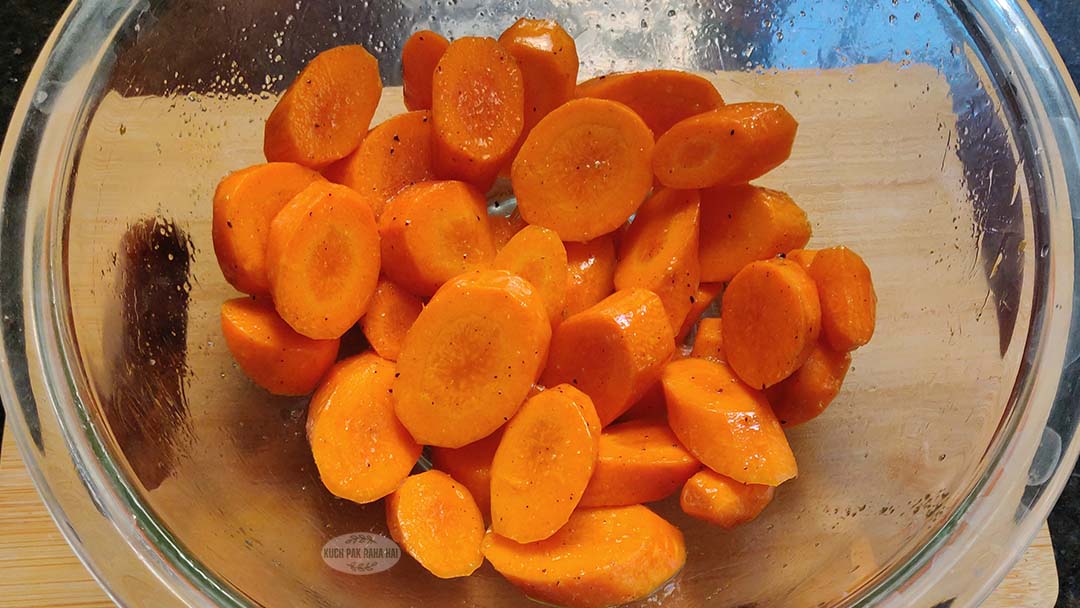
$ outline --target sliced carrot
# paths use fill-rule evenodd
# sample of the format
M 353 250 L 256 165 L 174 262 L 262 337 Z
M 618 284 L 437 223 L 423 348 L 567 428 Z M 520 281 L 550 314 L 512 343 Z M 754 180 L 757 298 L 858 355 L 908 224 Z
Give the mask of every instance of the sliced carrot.
M 685 562 L 686 554 L 685 542 L 680 531 L 644 506 L 634 505 L 625 507 L 582 509 L 575 512 L 564 527 L 548 539 L 534 543 L 520 544 L 489 531 L 482 546 L 484 555 L 497 571 L 531 598 L 569 608 L 602 608 L 646 598 L 677 574 Z
M 507 425 L 491 466 L 491 504 L 492 530 L 501 536 L 522 543 L 534 542 L 550 537 L 565 524 L 582 498 L 595 467 L 599 448 L 600 423 L 592 402 L 587 395 L 569 385 L 559 385 L 545 390 L 527 400 Z
M 700 269 L 698 258 L 700 199 L 696 191 L 664 189 L 656 193 L 642 205 L 620 244 L 619 257 L 614 279 L 616 289 L 638 287 L 650 290 L 659 296 L 674 331 L 681 329 L 700 283 Z
M 729 529 L 749 522 L 756 518 L 772 500 L 775 493 L 775 488 L 767 485 L 741 483 L 728 477 L 706 469 L 696 474 L 687 481 L 680 496 L 680 503 L 683 511 L 691 516 Z
M 391 281 L 384 278 L 379 280 L 366 312 L 360 321 L 362 332 L 373 349 L 382 357 L 392 361 L 397 360 L 406 334 L 413 324 L 423 308 L 423 302 L 417 297 Z
M 788 377 L 806 361 L 814 347 L 821 331 L 822 313 L 815 284 L 805 270 L 794 262 L 778 258 L 749 264 L 735 276 L 725 292 L 722 304 L 722 342 L 726 360 L 741 379 L 755 388 L 764 389 Z
M 430 111 L 417 111 L 394 116 L 373 128 L 353 153 L 323 170 L 323 175 L 329 180 L 349 187 L 363 194 L 371 195 L 375 217 L 379 218 L 387 201 L 405 187 L 418 183 L 435 179 L 432 157 L 432 132 Z
M 465 273 L 446 283 L 428 303 L 406 336 L 398 362 L 398 377 L 395 383 L 395 410 L 399 418 L 417 440 L 428 445 L 457 448 L 486 437 L 514 415 L 539 375 L 547 355 L 551 331 L 543 300 L 528 282 L 506 271 L 490 270 Z
M 779 383 L 767 389 L 766 395 L 773 410 L 782 425 L 789 427 L 804 423 L 820 415 L 838 394 L 851 362 L 850 353 L 835 350 L 826 344 L 819 342 L 814 348 L 806 362 L 793 374 Z
M 662 383 L 658 380 L 618 419 L 624 422 L 638 420 L 666 420 L 666 404 L 663 391 Z M 676 350 L 675 356 L 678 357 L 680 351 Z
M 564 243 L 567 254 L 569 272 L 564 313 L 564 318 L 574 315 L 594 305 L 610 295 L 614 290 L 614 275 L 616 263 L 616 249 L 612 235 L 607 235 L 582 243 L 568 242 Z
M 523 76 L 525 107 L 523 137 L 547 114 L 573 97 L 577 80 L 579 61 L 574 39 L 554 20 L 521 18 L 503 32 L 498 42 L 514 56 Z
M 775 486 L 797 475 L 797 466 L 789 444 L 779 423 L 762 393 L 751 388 L 739 380 L 727 365 L 702 359 L 690 358 L 673 362 L 665 368 L 662 380 L 668 409 L 668 422 L 681 443 L 700 461 L 714 471 L 741 482 Z
M 320 168 L 346 156 L 357 148 L 366 133 L 381 96 L 382 87 L 377 60 L 360 45 L 347 45 L 333 48 L 318 54 L 300 73 L 281 98 L 266 121 L 264 137 L 264 153 L 268 161 L 294 162 L 313 168 Z
M 364 313 L 377 284 L 380 267 L 380 240 L 372 209 L 367 199 L 349 188 L 317 180 L 291 200 L 271 223 L 266 259 L 272 298 L 279 315 L 300 334 L 317 339 L 338 338 L 357 322 Z
M 543 375 L 543 383 L 549 386 L 566 383 L 577 387 L 592 398 L 602 424 L 606 425 L 620 416 L 654 384 L 675 350 L 674 335 L 660 299 L 654 293 L 641 289 L 629 289 L 616 292 L 590 308 L 567 319 L 557 327 L 553 335 L 548 363 Z
M 528 135 L 513 163 L 511 177 L 519 208 L 526 222 L 555 230 L 562 240 L 581 242 L 615 231 L 636 211 L 651 188 L 651 160 L 653 141 L 650 130 L 634 112 L 620 103 L 598 99 L 577 99 L 564 104 L 544 117 Z
M 441 471 L 430 470 L 407 478 L 386 501 L 387 523 L 391 536 L 401 548 L 435 576 L 445 579 L 469 576 L 483 564 L 481 546 L 486 533 L 482 516 L 468 489 Z
M 494 267 L 513 272 L 531 283 L 544 300 L 549 318 L 554 325 L 562 321 L 568 281 L 568 266 L 566 249 L 555 233 L 548 229 L 537 226 L 528 226 L 517 233 L 498 253 L 493 263 Z
M 508 215 L 490 215 L 490 222 L 496 251 L 501 250 L 514 236 L 528 225 L 521 216 L 516 209 Z
M 726 358 L 724 353 L 722 333 L 722 318 L 703 318 L 699 323 L 692 351 L 690 356 L 710 360 L 716 362 L 725 362 Z
M 703 281 L 729 282 L 742 267 L 753 261 L 768 259 L 790 250 L 805 246 L 811 235 L 811 228 L 805 212 L 795 204 L 786 193 L 747 185 L 716 188 L 702 191 L 700 242 L 699 252 Z
M 720 185 L 742 184 L 759 177 L 783 163 L 790 155 L 798 124 L 782 105 L 763 103 L 740 103 L 728 105 L 684 120 L 675 125 L 657 140 L 653 163 L 656 177 L 666 186 L 677 188 L 704 188 Z
M 391 392 L 395 371 L 394 364 L 369 352 L 342 361 L 334 366 L 312 398 L 308 412 L 307 433 L 315 463 L 325 487 L 334 495 L 359 503 L 373 502 L 395 491 L 409 474 L 420 455 L 421 449 L 395 417 Z
M 295 163 L 266 163 L 232 173 L 220 182 L 214 195 L 212 231 L 214 249 L 220 268 L 227 281 L 238 290 L 253 295 L 267 294 L 270 288 L 266 270 L 266 253 L 270 224 L 279 211 L 297 194 L 313 182 L 321 179 L 318 173 Z
M 683 447 L 663 420 L 636 420 L 610 426 L 600 435 L 600 448 L 595 470 L 581 501 L 583 507 L 628 505 L 658 501 L 676 492 L 702 465 Z
M 835 247 L 818 251 L 814 257 L 809 272 L 817 286 L 820 296 L 823 334 L 833 349 L 846 352 L 854 350 L 868 343 L 872 337 L 875 327 L 877 298 L 874 289 L 870 271 L 860 256 L 845 247 Z
M 435 468 L 445 472 L 468 489 L 485 518 L 490 519 L 491 475 L 491 465 L 503 434 L 501 429 L 484 438 L 459 448 L 430 447 L 430 451 L 432 463 Z
M 706 283 L 702 282 L 699 286 L 695 293 L 691 298 L 690 308 L 676 337 L 676 342 L 680 344 L 684 343 L 691 330 L 701 319 L 701 315 L 711 306 L 714 301 L 722 292 L 724 287 L 724 283 Z
M 421 110 L 430 110 L 432 106 L 432 82 L 436 66 L 449 46 L 449 41 L 441 35 L 429 30 L 422 30 L 414 33 L 408 38 L 402 48 L 402 82 L 405 107 L 412 111 Z
M 430 296 L 447 280 L 469 270 L 488 267 L 494 259 L 496 253 L 485 201 L 482 195 L 472 187 L 462 182 L 445 181 L 420 183 L 406 188 L 389 202 L 380 220 L 379 230 L 382 240 L 383 271 L 388 277 L 418 296 Z
M 809 271 L 814 258 L 816 257 L 817 250 L 795 249 L 787 252 L 785 255 L 786 258 L 797 263 L 802 266 L 805 270 Z
M 435 166 L 440 176 L 470 182 L 484 192 L 490 188 L 500 169 L 509 159 L 522 132 L 524 121 L 524 85 L 521 72 L 514 57 L 495 40 L 490 38 L 466 37 L 453 41 L 437 64 L 433 81 L 433 100 L 432 109 L 435 131 Z
M 591 79 L 578 85 L 577 96 L 610 99 L 627 105 L 641 117 L 658 138 L 677 123 L 690 117 L 722 107 L 724 103 L 721 96 L 711 82 L 697 75 L 673 70 L 652 70 L 640 72 L 612 74 Z

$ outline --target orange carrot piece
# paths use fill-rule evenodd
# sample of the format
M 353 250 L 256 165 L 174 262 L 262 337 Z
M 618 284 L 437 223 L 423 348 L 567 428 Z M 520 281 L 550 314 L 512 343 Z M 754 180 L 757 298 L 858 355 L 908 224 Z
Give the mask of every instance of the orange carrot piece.
M 652 135 L 645 123 L 627 107 L 616 102 L 597 99 L 577 99 L 564 104 L 547 115 L 530 132 L 513 163 L 511 178 L 519 209 L 527 222 L 552 229 L 565 241 L 583 242 L 616 230 L 639 208 L 651 188 Z
M 806 245 L 811 235 L 811 226 L 804 211 L 796 205 L 788 195 L 782 192 L 746 185 L 717 188 L 702 191 L 699 258 L 702 270 L 702 281 L 729 282 L 742 267 L 756 260 L 764 260 Z
M 573 97 L 576 86 L 579 62 L 574 39 L 554 20 L 521 18 L 503 32 L 498 42 L 514 56 L 523 76 L 525 107 L 523 137 L 547 114 Z
M 763 394 L 742 383 L 726 365 L 702 359 L 689 358 L 673 362 L 665 368 L 662 380 L 668 409 L 668 422 L 681 443 L 700 461 L 714 471 L 741 482 L 775 486 L 797 475 L 796 462 L 784 433 Z
M 395 370 L 394 364 L 369 352 L 342 361 L 334 366 L 312 398 L 308 412 L 307 433 L 315 463 L 325 487 L 334 495 L 359 503 L 370 503 L 395 491 L 409 474 L 420 455 L 421 449 L 394 416 L 391 391 Z
M 661 382 L 657 381 L 648 389 L 643 396 L 634 403 L 618 420 L 624 422 L 639 420 L 666 420 L 666 403 Z M 676 349 L 675 358 L 679 357 L 679 351 Z
M 722 292 L 724 287 L 724 283 L 703 283 L 698 284 L 700 285 L 692 297 L 689 311 L 686 316 L 679 331 L 676 336 L 676 342 L 680 344 L 684 343 L 691 330 L 701 320 L 701 315 L 711 306 L 713 302 Z
M 592 402 L 587 395 L 569 385 L 559 385 L 545 390 L 527 400 L 507 425 L 491 466 L 491 502 L 492 530 L 501 536 L 522 543 L 534 542 L 550 537 L 565 524 L 580 501 L 595 468 L 599 447 L 600 423 Z
M 657 140 L 653 163 L 654 174 L 664 185 L 675 188 L 704 188 L 720 185 L 733 185 L 742 184 L 759 177 L 783 163 L 790 155 L 798 124 L 782 105 L 759 103 L 741 103 L 728 105 L 684 120 L 675 125 Z
M 430 447 L 430 451 L 432 463 L 435 468 L 445 472 L 468 489 L 485 519 L 490 519 L 491 481 L 491 465 L 503 434 L 502 428 L 489 436 L 459 448 Z
M 650 290 L 659 296 L 674 331 L 681 329 L 700 283 L 700 269 L 698 258 L 700 199 L 696 191 L 664 189 L 656 193 L 642 205 L 620 244 L 619 257 L 614 279 L 616 290 L 638 287 Z
M 711 82 L 697 75 L 673 70 L 651 70 L 642 72 L 611 74 L 594 78 L 578 85 L 576 96 L 602 98 L 620 102 L 628 106 L 642 117 L 657 139 L 678 122 L 696 115 L 722 107 L 724 103 L 721 96 Z
M 360 322 L 362 331 L 369 344 L 381 357 L 393 361 L 397 360 L 406 334 L 413 324 L 423 308 L 423 301 L 388 279 L 383 278 L 379 280 L 366 312 Z
M 431 299 L 407 334 L 398 361 L 398 377 L 394 386 L 395 410 L 399 418 L 417 440 L 428 445 L 458 448 L 488 436 L 514 415 L 539 375 L 547 355 L 551 331 L 543 300 L 528 282 L 506 271 L 489 270 L 466 273 L 446 283 Z
M 495 268 L 507 270 L 529 281 L 544 300 L 549 318 L 554 325 L 562 321 L 568 281 L 568 265 L 566 248 L 553 231 L 537 226 L 528 226 L 516 234 L 496 256 L 493 264 Z
M 483 518 L 468 489 L 441 471 L 430 470 L 407 478 L 386 501 L 387 524 L 392 538 L 423 567 L 437 577 L 445 579 L 469 576 L 483 564 L 481 547 L 485 534 Z
M 767 389 L 766 394 L 772 409 L 783 426 L 790 427 L 809 421 L 822 413 L 838 394 L 851 362 L 850 353 L 834 350 L 826 344 L 819 342 L 814 348 L 806 362 L 793 374 L 779 383 Z
M 685 542 L 680 531 L 644 506 L 635 505 L 625 507 L 582 509 L 575 512 L 565 526 L 548 539 L 536 543 L 520 544 L 491 532 L 486 535 L 482 548 L 484 555 L 497 571 L 531 598 L 569 608 L 603 608 L 646 598 L 677 574 L 685 562 L 686 554 Z
M 268 161 L 287 161 L 318 169 L 344 157 L 357 148 L 366 133 L 381 96 L 382 87 L 377 60 L 360 45 L 347 45 L 330 49 L 319 54 L 303 69 L 281 98 L 266 121 L 264 137 L 264 153 Z
M 500 251 L 514 236 L 528 225 L 521 216 L 516 209 L 508 215 L 490 215 L 490 222 L 496 251 Z
M 817 250 L 799 249 L 794 249 L 786 253 L 785 257 L 790 260 L 797 263 L 809 272 L 811 264 L 816 256 Z
M 835 247 L 818 251 L 814 257 L 809 272 L 817 286 L 820 296 L 823 334 L 833 349 L 846 352 L 854 350 L 868 343 L 872 337 L 875 328 L 877 299 L 869 269 L 859 255 L 844 247 Z
M 635 420 L 610 426 L 601 434 L 599 452 L 595 470 L 581 501 L 583 507 L 628 505 L 658 501 L 676 492 L 702 465 L 683 447 L 663 420 Z
M 414 33 L 407 39 L 402 49 L 402 79 L 404 104 L 411 111 L 432 109 L 432 82 L 436 66 L 450 44 L 446 38 L 430 30 L 422 30 Z
M 683 488 L 680 498 L 680 503 L 683 511 L 691 516 L 729 529 L 749 522 L 756 518 L 772 500 L 775 493 L 775 487 L 757 484 L 745 484 L 734 480 L 729 477 L 704 469 L 689 479 Z
M 735 276 L 725 292 L 722 304 L 722 342 L 726 360 L 741 379 L 755 388 L 764 389 L 788 377 L 806 361 L 817 342 L 822 323 L 822 313 L 814 281 L 800 265 L 790 261 L 777 258 L 749 264 Z
M 690 356 L 723 363 L 726 359 L 723 346 L 722 329 L 722 318 L 710 318 L 700 319 L 692 351 Z
M 614 240 L 610 234 L 582 243 L 569 242 L 564 243 L 567 254 L 569 272 L 564 313 L 564 319 L 580 312 L 596 304 L 614 292 L 614 274 L 617 261 Z
M 607 425 L 621 415 L 655 383 L 675 349 L 673 332 L 660 300 L 654 293 L 641 289 L 630 289 L 616 292 L 592 307 L 567 319 L 557 327 L 553 335 L 548 363 L 543 375 L 543 383 L 548 386 L 565 383 L 575 386 L 590 396 L 596 408 L 602 424 Z
M 482 194 L 463 182 L 446 181 L 421 183 L 405 188 L 389 202 L 380 220 L 379 230 L 382 240 L 383 271 L 388 277 L 418 296 L 430 296 L 447 280 L 469 270 L 488 267 L 494 259 L 496 253 L 485 201 Z
M 266 270 L 266 248 L 271 222 L 280 210 L 297 194 L 313 182 L 321 179 L 318 173 L 295 163 L 266 163 L 232 173 L 220 182 L 214 195 L 212 233 L 215 254 L 224 277 L 237 290 L 254 295 L 267 294 L 270 288 Z
M 279 315 L 300 334 L 317 339 L 338 338 L 357 322 L 364 313 L 377 284 L 380 267 L 380 239 L 369 200 L 349 188 L 317 180 L 291 200 L 271 223 L 266 259 L 272 298 Z

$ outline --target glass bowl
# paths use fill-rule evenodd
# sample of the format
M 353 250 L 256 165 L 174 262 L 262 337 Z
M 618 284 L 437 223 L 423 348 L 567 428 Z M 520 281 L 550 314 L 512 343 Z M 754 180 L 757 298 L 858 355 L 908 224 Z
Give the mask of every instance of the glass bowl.
M 880 300 L 878 334 L 857 354 L 845 390 L 824 416 L 789 432 L 801 469 L 760 519 L 732 532 L 689 521 L 670 500 L 655 507 L 687 533 L 689 559 L 683 572 L 650 606 L 973 606 L 993 590 L 1041 525 L 1077 458 L 1078 292 L 1074 283 L 1080 178 L 1077 96 L 1046 36 L 1027 6 L 1006 0 L 820 0 L 605 1 L 525 0 L 497 3 L 472 0 L 324 2 L 309 0 L 84 0 L 74 2 L 50 39 L 23 93 L 3 149 L 4 202 L 0 224 L 1 395 L 19 448 L 62 533 L 115 600 L 126 605 L 511 606 L 529 603 L 487 566 L 466 580 L 438 581 L 406 557 L 379 573 L 341 572 L 324 559 L 323 546 L 344 534 L 386 534 L 382 505 L 359 506 L 334 498 L 320 485 L 304 436 L 305 400 L 273 398 L 247 381 L 231 361 L 219 332 L 218 307 L 232 293 L 216 266 L 210 238 L 211 195 L 216 182 L 229 171 L 261 161 L 261 123 L 287 83 L 314 53 L 336 44 L 361 43 L 377 56 L 388 88 L 377 121 L 400 106 L 398 56 L 404 39 L 415 29 L 432 28 L 448 36 L 495 35 L 521 15 L 558 18 L 576 38 L 584 78 L 608 71 L 666 67 L 706 73 L 729 101 L 756 99 L 785 103 L 802 124 L 792 159 L 760 182 L 789 191 L 813 219 L 815 246 L 843 243 L 862 253 L 873 272 Z

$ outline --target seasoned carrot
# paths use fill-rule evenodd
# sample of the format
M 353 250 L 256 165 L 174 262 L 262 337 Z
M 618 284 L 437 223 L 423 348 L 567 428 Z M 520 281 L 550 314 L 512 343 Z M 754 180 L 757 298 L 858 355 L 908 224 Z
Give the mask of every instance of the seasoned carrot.
M 788 378 L 766 390 L 766 394 L 772 409 L 783 426 L 789 427 L 804 423 L 820 415 L 838 394 L 851 362 L 849 353 L 835 350 L 826 344 L 819 342 L 814 348 L 806 362 Z
M 698 258 L 700 199 L 696 191 L 664 189 L 656 193 L 643 204 L 620 243 L 619 258 L 614 279 L 616 290 L 638 287 L 650 290 L 659 296 L 674 331 L 680 331 L 700 282 L 700 269 Z
M 541 380 L 548 386 L 565 383 L 575 386 L 590 396 L 596 408 L 602 424 L 607 425 L 621 415 L 655 383 L 675 349 L 673 332 L 660 300 L 654 293 L 641 289 L 620 290 L 586 310 L 565 320 L 554 332 L 548 363 Z
M 582 509 L 575 512 L 565 526 L 548 539 L 531 544 L 520 544 L 491 532 L 486 534 L 482 548 L 483 554 L 499 573 L 532 598 L 568 608 L 602 608 L 646 598 L 677 574 L 685 562 L 686 554 L 685 542 L 680 531 L 644 506 L 635 505 L 624 507 Z
M 675 125 L 657 140 L 653 163 L 654 175 L 666 186 L 677 188 L 704 188 L 720 185 L 733 185 L 742 184 L 761 176 L 783 163 L 790 155 L 798 124 L 782 105 L 759 103 L 741 103 L 728 105 L 684 120 Z
M 508 215 L 491 215 L 489 220 L 492 230 L 494 244 L 497 251 L 501 250 L 514 236 L 528 225 L 521 216 L 516 209 Z
M 794 249 L 787 252 L 785 256 L 788 259 L 797 263 L 809 272 L 811 264 L 816 256 L 817 250 L 799 249 Z
M 271 222 L 266 259 L 272 298 L 279 315 L 300 334 L 317 339 L 338 338 L 357 322 L 364 313 L 377 284 L 380 267 L 380 240 L 373 213 L 367 199 L 351 189 L 317 180 L 291 200 Z
M 391 391 L 395 370 L 394 364 L 369 352 L 342 361 L 333 367 L 311 400 L 307 422 L 307 435 L 321 479 L 329 491 L 337 496 L 359 503 L 373 502 L 393 492 L 407 477 L 420 455 L 421 449 L 395 417 Z
M 755 388 L 764 389 L 788 377 L 805 362 L 814 348 L 821 330 L 822 312 L 814 282 L 803 268 L 794 262 L 778 258 L 749 264 L 734 277 L 724 294 L 722 305 L 722 342 L 726 360 L 741 379 Z
M 528 135 L 512 165 L 511 178 L 521 214 L 527 222 L 553 229 L 565 241 L 583 242 L 616 230 L 636 211 L 651 188 L 652 135 L 645 123 L 627 107 L 616 102 L 597 99 L 577 99 L 564 104 L 544 117 Z
M 722 333 L 722 318 L 703 318 L 699 323 L 692 350 L 690 356 L 710 360 L 716 362 L 725 362 Z
M 224 277 L 237 290 L 254 295 L 267 294 L 270 288 L 266 270 L 266 253 L 270 224 L 279 211 L 297 194 L 313 182 L 321 179 L 318 173 L 295 163 L 266 163 L 232 173 L 220 182 L 215 192 L 213 207 L 212 235 L 215 253 Z
M 488 436 L 459 448 L 430 447 L 430 451 L 432 463 L 435 468 L 445 472 L 468 489 L 485 518 L 490 519 L 491 475 L 491 465 L 503 434 L 504 427 Z
M 388 279 L 382 278 L 378 283 L 367 310 L 360 323 L 362 331 L 369 344 L 381 357 L 393 361 L 397 360 L 406 334 L 419 315 L 423 307 L 423 301 Z
M 562 321 L 568 281 L 568 265 L 566 249 L 555 233 L 548 229 L 537 226 L 528 226 L 516 234 L 497 255 L 494 261 L 494 267 L 512 272 L 529 281 L 544 300 L 549 318 L 554 325 Z
M 564 319 L 580 312 L 594 305 L 610 295 L 614 290 L 614 275 L 616 263 L 616 250 L 612 235 L 607 235 L 582 243 L 568 242 L 564 243 L 567 254 L 569 271 L 564 315 Z
M 767 485 L 741 483 L 729 477 L 704 469 L 689 479 L 683 488 L 680 498 L 680 503 L 683 511 L 691 516 L 729 529 L 748 522 L 756 518 L 772 500 L 775 493 L 775 488 Z
M 491 466 L 491 504 L 492 530 L 501 536 L 522 543 L 535 542 L 549 537 L 565 524 L 582 498 L 594 470 L 599 449 L 600 423 L 592 402 L 587 395 L 569 385 L 559 385 L 545 390 L 528 399 L 507 425 Z
M 430 111 L 418 111 L 398 115 L 385 121 L 370 131 L 358 148 L 348 156 L 323 170 L 323 175 L 329 180 L 349 187 L 363 194 L 370 195 L 376 219 L 380 217 L 387 201 L 405 187 L 418 183 L 435 179 L 432 157 L 432 132 Z
M 542 118 L 574 96 L 579 65 L 575 40 L 554 20 L 521 18 L 503 32 L 498 42 L 514 56 L 521 71 L 524 85 L 524 119 L 523 136 L 527 134 Z
M 484 562 L 481 547 L 485 533 L 483 517 L 468 489 L 441 471 L 430 470 L 407 478 L 386 501 L 387 524 L 392 538 L 401 548 L 435 576 L 445 579 L 469 576 Z
M 600 435 L 600 448 L 595 470 L 581 501 L 583 507 L 628 505 L 658 501 L 676 492 L 702 465 L 683 447 L 663 420 L 636 420 L 610 426 Z
M 414 33 L 408 38 L 402 48 L 402 82 L 405 107 L 411 111 L 432 109 L 432 82 L 436 66 L 449 46 L 449 42 L 445 37 L 429 30 L 422 30 Z
M 333 48 L 319 54 L 303 69 L 278 102 L 265 124 L 264 153 L 268 161 L 287 161 L 318 169 L 346 156 L 357 148 L 366 133 L 381 96 L 382 86 L 376 59 L 360 45 L 347 45 Z
M 703 283 L 699 284 L 698 288 L 691 298 L 690 308 L 676 337 L 676 342 L 680 344 L 684 343 L 691 330 L 701 319 L 701 315 L 711 306 L 714 301 L 722 292 L 724 287 L 723 283 Z
M 783 431 L 764 395 L 741 382 L 725 364 L 701 359 L 689 358 L 673 362 L 665 368 L 662 379 L 668 410 L 668 422 L 681 443 L 701 462 L 714 471 L 741 482 L 775 486 L 797 475 L 796 462 Z
M 495 257 L 495 247 L 484 198 L 477 190 L 462 182 L 423 182 L 404 189 L 389 202 L 380 220 L 379 230 L 382 240 L 383 271 L 388 277 L 418 296 L 430 296 L 447 280 L 466 271 L 489 266 Z
M 724 103 L 722 97 L 708 80 L 693 74 L 671 70 L 651 70 L 634 73 L 620 73 L 597 77 L 578 85 L 576 96 L 602 98 L 620 102 L 628 106 L 642 118 L 657 138 L 661 136 L 677 123 L 690 117 L 722 107 Z
M 729 282 L 741 268 L 753 261 L 769 259 L 790 250 L 805 246 L 811 235 L 811 228 L 805 212 L 797 206 L 786 193 L 747 185 L 715 188 L 702 191 L 700 241 L 699 257 L 702 270 L 702 281 Z
M 666 404 L 662 384 L 658 379 L 619 419 L 620 421 L 647 420 L 666 420 Z M 675 351 L 675 357 L 679 357 L 679 350 Z
M 470 182 L 484 192 L 490 188 L 500 169 L 509 159 L 522 132 L 524 121 L 524 86 L 521 72 L 514 57 L 495 40 L 490 38 L 465 37 L 453 41 L 438 63 L 434 74 L 432 111 L 435 135 L 435 165 L 440 177 Z
M 547 356 L 551 327 L 542 298 L 527 281 L 506 271 L 488 270 L 465 273 L 446 283 L 428 303 L 406 336 L 398 361 L 398 377 L 394 386 L 395 410 L 399 418 L 417 440 L 428 445 L 457 448 L 478 440 L 492 433 L 516 412 L 539 375 Z
M 823 332 L 828 342 L 834 349 L 845 352 L 855 350 L 869 342 L 875 329 L 877 297 L 873 285 L 870 271 L 860 256 L 845 247 L 835 247 L 818 251 L 814 257 L 809 272 L 817 286 L 820 295 Z

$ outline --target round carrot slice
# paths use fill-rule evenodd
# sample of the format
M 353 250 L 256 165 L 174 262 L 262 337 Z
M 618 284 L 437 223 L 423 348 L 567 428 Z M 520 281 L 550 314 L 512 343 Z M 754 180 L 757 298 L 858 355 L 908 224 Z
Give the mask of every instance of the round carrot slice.
M 621 102 L 636 112 L 645 122 L 656 137 L 660 137 L 674 125 L 682 120 L 723 106 L 723 99 L 711 82 L 697 75 L 673 70 L 652 70 L 639 72 L 610 74 L 591 79 L 578 85 L 576 96 L 600 98 Z
M 658 501 L 676 492 L 702 465 L 683 447 L 663 420 L 635 420 L 610 426 L 601 434 L 596 468 L 581 501 L 581 506 L 619 506 Z
M 445 579 L 469 576 L 483 563 L 481 548 L 485 533 L 483 518 L 468 489 L 444 473 L 435 469 L 408 477 L 386 501 L 387 522 L 391 536 L 403 549 L 426 569 L 437 577 Z
M 537 226 L 528 226 L 517 233 L 497 255 L 494 261 L 494 267 L 510 271 L 527 280 L 534 286 L 545 302 L 549 318 L 554 325 L 562 321 L 568 278 L 568 266 L 566 250 L 562 242 L 553 231 Z
M 393 282 L 386 279 L 380 279 L 365 314 L 360 321 L 362 331 L 371 346 L 381 357 L 394 361 L 398 358 L 405 336 L 423 308 L 423 302 L 418 298 Z
M 706 469 L 696 474 L 687 481 L 680 496 L 680 503 L 684 512 L 691 516 L 729 529 L 749 522 L 756 518 L 772 500 L 775 493 L 775 488 L 767 485 L 741 483 L 730 478 Z
M 522 73 L 524 86 L 524 126 L 522 136 L 526 135 L 543 117 L 573 97 L 575 90 L 579 65 L 579 60 L 574 39 L 554 20 L 521 18 L 503 32 L 498 42 L 514 56 Z
M 485 518 L 490 518 L 491 476 L 491 465 L 503 434 L 501 429 L 488 436 L 460 448 L 445 448 L 434 446 L 430 448 L 431 460 L 434 467 L 448 474 L 468 489 Z
M 724 353 L 722 333 L 722 319 L 711 317 L 702 319 L 699 324 L 690 356 L 693 357 L 706 359 L 716 362 L 725 362 L 726 358 Z
M 766 395 L 773 410 L 783 426 L 788 427 L 804 423 L 822 414 L 839 392 L 851 362 L 850 353 L 835 350 L 819 341 L 804 364 L 793 374 L 779 383 L 767 389 Z
M 404 102 L 407 108 L 412 111 L 421 110 L 430 110 L 432 106 L 432 82 L 436 66 L 449 46 L 449 41 L 444 37 L 430 30 L 421 30 L 411 35 L 403 45 L 401 58 L 402 68 L 402 79 Z
M 820 295 L 823 330 L 826 339 L 834 349 L 846 352 L 854 350 L 868 343 L 872 337 L 875 327 L 877 297 L 873 287 L 870 271 L 859 255 L 844 247 L 836 247 L 818 251 L 810 265 L 809 274 L 816 284 Z
M 564 244 L 567 253 L 569 272 L 564 315 L 564 319 L 580 312 L 596 304 L 614 292 L 614 275 L 616 264 L 616 249 L 613 235 L 606 235 L 583 243 L 568 242 Z

